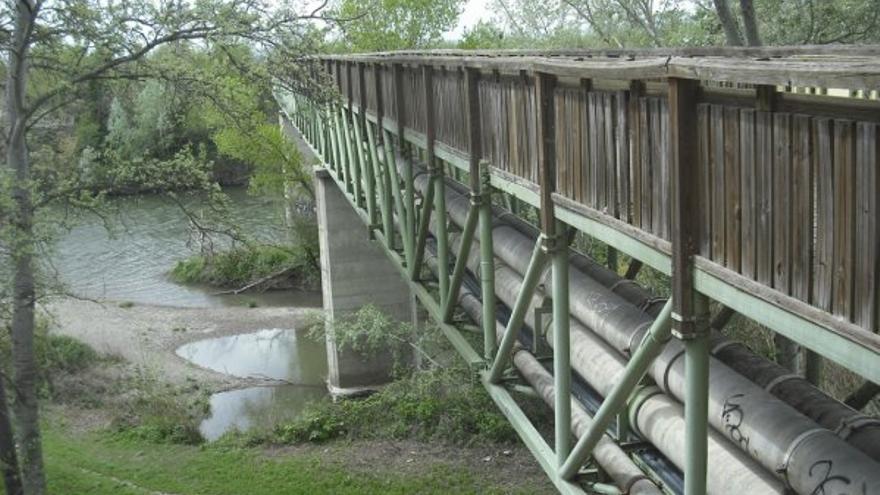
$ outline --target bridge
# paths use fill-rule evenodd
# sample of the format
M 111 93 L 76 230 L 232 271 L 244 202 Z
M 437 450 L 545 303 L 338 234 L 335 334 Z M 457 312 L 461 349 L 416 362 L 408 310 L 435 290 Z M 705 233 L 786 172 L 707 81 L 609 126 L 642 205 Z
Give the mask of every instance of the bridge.
M 561 493 L 880 494 L 880 422 L 830 397 L 816 386 L 823 364 L 841 367 L 869 383 L 880 383 L 878 320 L 880 161 L 880 101 L 860 97 L 880 87 L 880 46 L 626 51 L 397 52 L 316 58 L 312 76 L 339 90 L 330 100 L 303 93 L 278 93 L 283 123 L 298 140 L 300 135 L 321 161 L 317 176 L 325 303 L 331 317 L 371 301 L 406 319 L 416 304 L 427 312 L 464 360 L 479 374 L 487 391 Z M 387 378 L 386 359 L 348 359 L 328 336 L 332 385 L 338 392 L 370 386 Z M 770 361 L 725 335 L 724 325 L 736 313 L 770 329 L 789 367 Z M 545 439 L 521 408 L 517 397 L 524 392 L 541 398 L 554 409 L 553 439 Z M 633 280 L 644 269 L 669 282 L 671 298 L 658 298 Z M 574 248 L 586 240 L 605 258 L 601 263 Z M 791 371 L 800 348 L 806 355 L 802 372 Z

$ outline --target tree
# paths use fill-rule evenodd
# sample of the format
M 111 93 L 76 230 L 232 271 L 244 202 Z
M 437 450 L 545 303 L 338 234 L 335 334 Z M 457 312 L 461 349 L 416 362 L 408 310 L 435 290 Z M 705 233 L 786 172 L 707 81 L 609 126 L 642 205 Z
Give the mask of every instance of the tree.
M 35 308 L 38 292 L 35 275 L 40 237 L 36 227 L 36 212 L 60 200 L 81 204 L 96 192 L 73 168 L 57 163 L 34 163 L 28 140 L 36 126 L 89 95 L 92 83 L 104 80 L 140 80 L 152 77 L 161 78 L 167 69 L 175 69 L 148 55 L 163 47 L 191 43 L 219 47 L 248 43 L 258 47 L 266 54 L 266 70 L 259 75 L 284 88 L 308 91 L 320 96 L 326 92 L 308 76 L 320 73 L 311 67 L 302 50 L 308 51 L 305 20 L 320 17 L 319 12 L 296 14 L 286 2 L 277 8 L 268 0 L 205 0 L 197 2 L 162 0 L 135 2 L 120 0 L 6 0 L 0 12 L 4 28 L 0 43 L 6 55 L 5 113 L 4 134 L 7 166 L 0 177 L 0 242 L 11 269 L 11 318 L 14 428 L 19 447 L 22 486 L 26 495 L 46 493 L 38 415 L 37 368 L 34 351 Z M 194 79 L 194 86 L 207 83 Z
M 379 51 L 424 48 L 437 44 L 441 39 L 441 35 L 453 27 L 461 10 L 462 0 L 342 0 L 334 7 L 335 17 L 353 19 L 342 27 L 342 36 L 343 48 L 358 51 Z

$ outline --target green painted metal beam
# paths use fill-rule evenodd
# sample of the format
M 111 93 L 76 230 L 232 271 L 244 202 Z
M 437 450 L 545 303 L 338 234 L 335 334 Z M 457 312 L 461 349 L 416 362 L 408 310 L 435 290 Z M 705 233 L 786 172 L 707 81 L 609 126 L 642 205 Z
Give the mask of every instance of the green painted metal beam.
M 530 304 L 541 275 L 546 265 L 548 257 L 543 245 L 546 239 L 542 234 L 536 241 L 519 293 L 513 307 L 499 347 L 487 378 L 490 383 L 498 383 L 506 366 L 511 352 L 516 342 Z
M 672 303 L 670 298 L 665 304 L 661 312 L 652 324 L 645 337 L 628 363 L 622 376 L 602 403 L 594 417 L 586 433 L 580 438 L 560 470 L 560 476 L 565 479 L 571 479 L 577 472 L 580 467 L 588 458 L 611 423 L 623 409 L 626 405 L 627 400 L 645 375 L 650 365 L 663 349 L 671 336 L 671 321 Z
M 557 473 L 558 469 L 554 452 L 547 444 L 541 435 L 534 427 L 531 422 L 507 390 L 503 386 L 490 383 L 486 371 L 482 374 L 484 386 L 495 403 L 508 420 L 560 493 L 570 495 L 585 494 L 584 489 L 572 482 L 562 479 Z

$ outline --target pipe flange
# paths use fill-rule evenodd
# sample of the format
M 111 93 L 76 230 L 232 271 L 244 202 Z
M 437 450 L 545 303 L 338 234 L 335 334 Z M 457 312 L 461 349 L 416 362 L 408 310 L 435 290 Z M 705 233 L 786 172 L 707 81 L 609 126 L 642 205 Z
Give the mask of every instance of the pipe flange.
M 638 326 L 635 331 L 631 334 L 630 338 L 627 344 L 627 348 L 623 350 L 628 353 L 631 357 L 634 351 L 634 350 L 641 346 L 645 338 L 648 334 L 648 332 L 641 333 L 641 338 L 636 346 L 634 348 L 634 341 L 640 334 L 645 327 L 650 328 L 654 321 L 647 321 Z
M 666 367 L 663 372 L 663 378 L 662 382 L 663 388 L 668 394 L 670 387 L 668 383 L 669 379 L 670 372 L 676 361 L 680 358 L 685 355 L 686 349 L 683 345 L 682 347 L 672 358 L 668 363 Z
M 610 286 L 609 288 L 611 291 L 616 293 L 618 287 L 622 285 L 628 284 L 636 286 L 636 289 L 642 287 L 635 281 L 630 279 L 622 278 Z
M 772 390 L 781 383 L 795 379 L 803 379 L 799 374 L 792 373 L 788 373 L 776 377 L 769 382 L 764 386 L 764 390 L 769 393 L 772 393 Z
M 846 440 L 854 433 L 863 428 L 873 426 L 880 427 L 880 420 L 862 414 L 858 414 L 842 420 L 839 426 L 835 429 L 834 433 L 844 440 Z
M 629 424 L 631 431 L 642 437 L 645 437 L 639 430 L 637 420 L 638 413 L 643 404 L 649 399 L 654 396 L 663 394 L 663 391 L 658 387 L 653 385 L 640 388 L 634 393 L 628 407 L 628 413 L 627 413 Z
M 788 489 L 794 489 L 789 481 L 787 472 L 791 459 L 798 448 L 809 438 L 818 434 L 831 433 L 830 431 L 824 428 L 814 428 L 803 432 L 794 439 L 784 454 L 781 465 L 777 467 L 776 471 L 782 478 L 785 484 Z
M 710 349 L 710 354 L 716 355 L 723 350 L 734 345 L 739 345 L 739 343 L 735 341 L 725 339 L 716 344 L 715 346 Z

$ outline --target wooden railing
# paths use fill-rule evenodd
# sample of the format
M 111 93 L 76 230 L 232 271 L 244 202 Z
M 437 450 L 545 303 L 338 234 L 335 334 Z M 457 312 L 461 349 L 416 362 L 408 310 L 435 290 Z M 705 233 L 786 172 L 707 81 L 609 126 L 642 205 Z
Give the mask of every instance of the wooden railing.
M 689 212 L 697 226 L 693 239 L 697 264 L 726 282 L 877 351 L 880 256 L 880 153 L 880 101 L 836 96 L 795 94 L 783 88 L 802 85 L 873 92 L 880 84 L 877 47 L 813 49 L 634 52 L 587 52 L 548 57 L 535 52 L 509 53 L 489 57 L 450 52 L 327 57 L 324 61 L 346 102 L 392 130 L 402 123 L 406 131 L 424 136 L 430 125 L 438 146 L 465 157 L 470 153 L 469 134 L 472 125 L 480 125 L 480 156 L 498 173 L 537 193 L 542 192 L 556 205 L 618 230 L 667 255 L 672 255 L 676 186 L 673 169 L 673 142 L 681 129 L 671 128 L 669 96 L 673 80 L 697 81 L 692 90 L 697 125 L 692 135 L 678 142 L 697 158 L 682 188 L 698 194 Z M 432 65 L 433 123 L 426 122 L 423 65 Z M 469 120 L 467 72 L 477 77 L 478 122 Z M 553 118 L 541 128 L 539 78 L 547 82 L 547 114 Z M 541 179 L 540 139 L 553 156 L 549 178 Z

